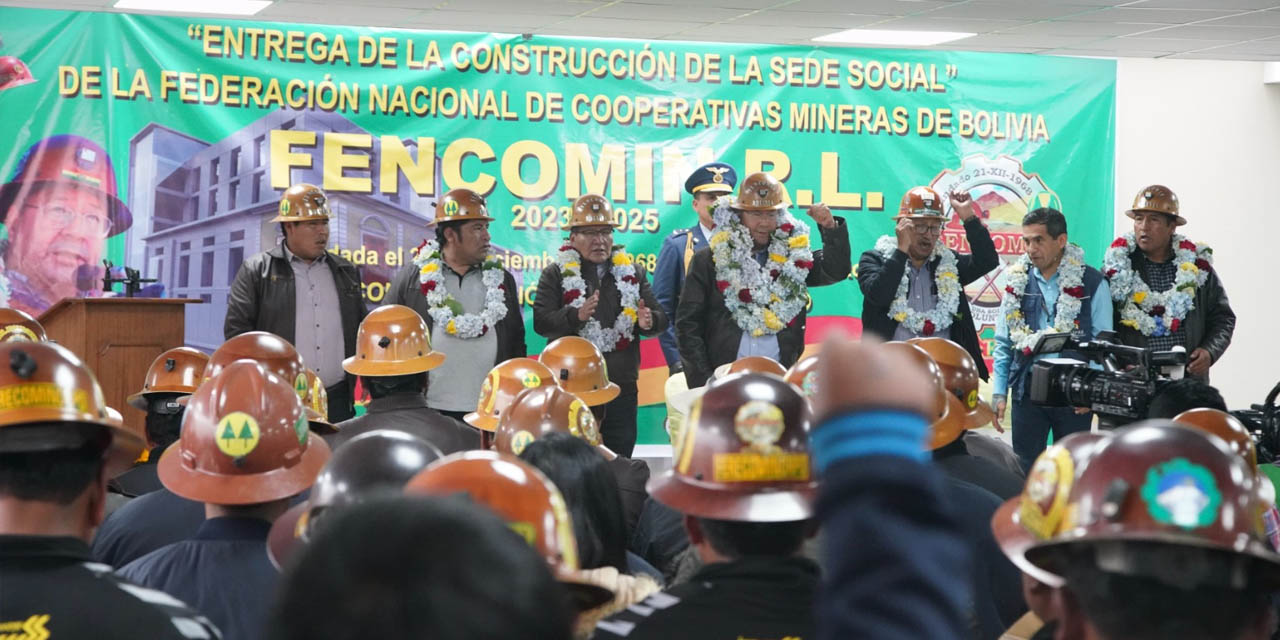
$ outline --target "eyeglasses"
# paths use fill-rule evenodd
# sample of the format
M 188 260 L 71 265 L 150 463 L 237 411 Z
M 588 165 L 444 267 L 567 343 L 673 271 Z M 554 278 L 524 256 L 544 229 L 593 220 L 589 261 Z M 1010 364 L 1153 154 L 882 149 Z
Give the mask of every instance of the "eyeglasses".
M 923 235 L 937 235 L 941 233 L 942 229 L 942 225 L 927 224 L 923 225 L 917 224 L 912 224 L 912 229 L 917 233 Z
M 64 229 L 68 228 L 78 220 L 80 225 L 91 235 L 106 239 L 113 225 L 109 218 L 95 213 L 77 213 L 73 210 L 64 206 L 56 204 L 41 206 L 33 204 L 25 204 L 23 208 L 39 208 L 46 214 L 46 218 L 53 226 Z
M 604 229 L 580 230 L 575 232 L 590 239 L 604 239 L 611 238 L 613 234 L 613 228 L 602 228 Z

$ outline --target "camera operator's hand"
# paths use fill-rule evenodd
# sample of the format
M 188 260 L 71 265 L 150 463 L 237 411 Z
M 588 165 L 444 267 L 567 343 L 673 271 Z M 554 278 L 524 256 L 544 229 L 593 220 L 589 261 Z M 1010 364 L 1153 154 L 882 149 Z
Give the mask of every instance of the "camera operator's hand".
M 817 372 L 818 390 L 811 399 L 815 421 L 820 424 L 826 419 L 842 413 L 862 409 L 898 409 L 925 416 L 936 401 L 936 388 L 931 385 L 924 369 L 907 355 L 896 351 L 884 349 L 878 340 L 867 339 L 859 342 L 843 338 L 829 338 L 824 342 Z
M 1007 395 L 995 394 L 992 397 L 992 404 L 994 409 L 995 415 L 992 425 L 999 433 L 1003 433 L 1005 430 L 1002 424 L 1007 408 Z
M 1201 377 L 1207 374 L 1212 364 L 1212 356 L 1208 351 L 1202 348 L 1197 348 L 1191 352 L 1186 369 L 1188 373 Z

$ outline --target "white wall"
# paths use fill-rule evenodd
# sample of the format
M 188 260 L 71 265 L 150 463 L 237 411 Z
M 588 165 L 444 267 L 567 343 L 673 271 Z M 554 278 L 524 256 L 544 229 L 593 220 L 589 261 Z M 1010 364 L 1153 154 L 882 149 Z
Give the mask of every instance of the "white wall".
M 1186 236 L 1214 247 L 1215 264 L 1238 318 L 1232 346 L 1211 371 L 1212 383 L 1220 389 L 1233 410 L 1261 401 L 1280 378 L 1280 184 L 1280 85 L 1263 85 L 1263 62 L 1120 59 L 1117 67 L 1116 232 L 1131 230 L 1131 222 L 1123 214 L 1140 188 L 1153 183 L 1165 184 L 1177 193 L 1187 225 L 1180 229 Z

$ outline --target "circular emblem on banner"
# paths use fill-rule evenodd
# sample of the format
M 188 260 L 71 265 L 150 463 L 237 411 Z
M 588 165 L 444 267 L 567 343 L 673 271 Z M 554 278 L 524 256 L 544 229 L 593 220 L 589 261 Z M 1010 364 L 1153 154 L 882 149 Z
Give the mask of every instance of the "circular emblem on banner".
M 784 418 L 781 409 L 772 403 L 761 401 L 751 401 L 741 406 L 736 413 L 734 419 L 735 431 L 747 448 L 762 454 L 775 453 L 780 450 L 774 445 L 781 437 L 784 430 Z
M 225 454 L 234 458 L 243 457 L 255 449 L 260 439 L 260 429 L 256 420 L 248 414 L 243 412 L 233 412 L 223 417 L 219 422 L 217 428 L 215 441 L 217 448 Z

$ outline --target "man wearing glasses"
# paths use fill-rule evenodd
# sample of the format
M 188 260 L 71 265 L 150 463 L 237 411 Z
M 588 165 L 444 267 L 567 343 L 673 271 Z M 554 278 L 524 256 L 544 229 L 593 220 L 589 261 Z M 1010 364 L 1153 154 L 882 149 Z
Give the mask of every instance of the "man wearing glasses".
M 80 136 L 60 135 L 42 139 L 24 153 L 12 180 L 0 188 L 0 215 L 9 233 L 4 259 L 11 288 L 9 306 L 37 316 L 63 297 L 100 296 L 96 287 L 81 291 L 77 286 L 77 270 L 100 275 L 99 263 L 106 238 L 126 231 L 133 221 L 129 209 L 116 195 L 116 178 L 108 155 L 102 147 Z
M 615 216 L 608 199 L 589 193 L 575 200 L 567 229 L 570 235 L 566 244 L 559 249 L 556 262 L 545 267 L 540 277 L 534 302 L 534 330 L 549 341 L 568 336 L 579 336 L 593 343 L 604 355 L 609 381 L 618 385 L 620 392 L 615 399 L 606 404 L 600 430 L 605 445 L 620 456 L 630 457 L 635 446 L 641 337 L 657 336 L 667 327 L 668 319 L 650 287 L 643 267 L 614 242 Z
M 963 287 L 996 267 L 1000 261 L 989 232 L 980 219 L 968 192 L 953 192 L 949 197 L 951 207 L 960 216 L 972 254 L 964 255 L 946 247 L 940 236 L 949 216 L 944 210 L 942 198 L 932 189 L 920 185 L 908 191 L 902 200 L 896 220 L 895 237 L 882 236 L 874 249 L 862 253 L 856 275 L 864 298 L 861 318 L 864 332 L 886 340 L 906 340 L 917 337 L 943 337 L 960 344 L 972 355 L 984 380 L 989 376 Z

